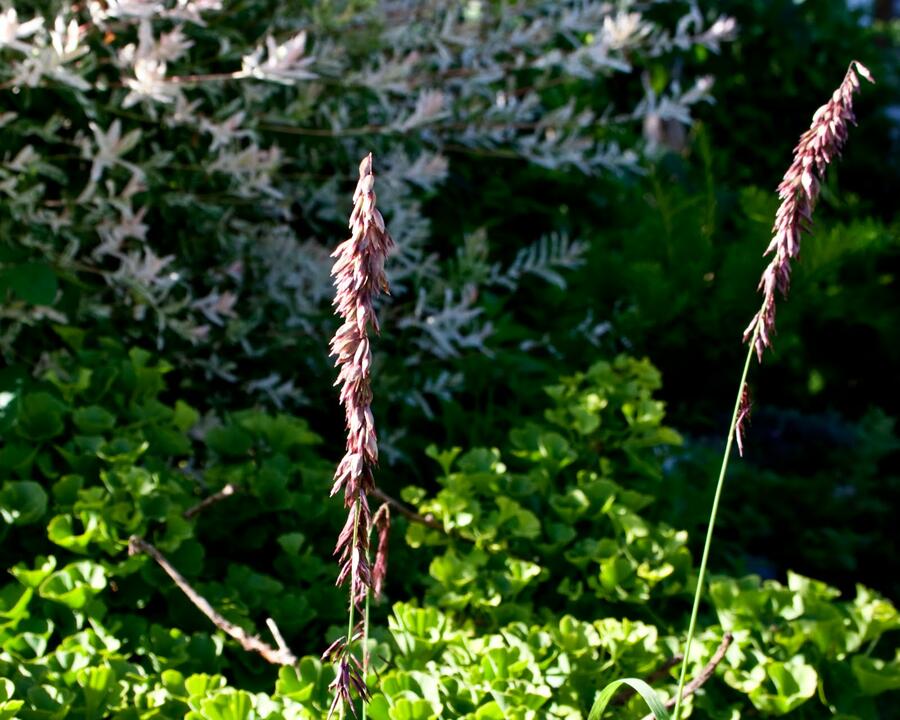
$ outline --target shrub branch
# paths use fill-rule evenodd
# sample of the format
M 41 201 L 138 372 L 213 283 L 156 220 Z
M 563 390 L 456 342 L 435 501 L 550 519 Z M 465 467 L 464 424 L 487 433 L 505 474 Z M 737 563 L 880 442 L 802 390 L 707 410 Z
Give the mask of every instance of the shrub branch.
M 681 698 L 689 697 L 712 678 L 718 665 L 720 664 L 733 641 L 733 635 L 728 631 L 724 636 L 718 648 L 709 661 L 695 678 L 685 686 Z M 669 710 L 675 707 L 678 695 L 676 695 L 665 702 L 666 709 Z M 651 713 L 641 720 L 654 720 L 654 715 Z
M 431 515 L 422 515 L 416 512 L 404 503 L 389 495 L 379 488 L 376 487 L 371 494 L 380 501 L 397 510 L 399 514 L 411 521 L 448 534 L 443 525 Z
M 266 620 L 279 646 L 277 650 L 256 636 L 250 635 L 240 627 L 230 622 L 215 610 L 210 603 L 193 588 L 156 547 L 138 536 L 132 536 L 129 540 L 129 555 L 147 554 L 156 562 L 197 609 L 202 613 L 218 628 L 238 642 L 245 651 L 257 653 L 270 663 L 278 665 L 296 665 L 297 658 L 286 645 L 273 620 Z
M 186 519 L 190 519 L 207 509 L 210 506 L 233 495 L 240 490 L 239 486 L 233 483 L 228 483 L 218 491 L 208 496 L 189 508 L 183 512 L 182 516 Z

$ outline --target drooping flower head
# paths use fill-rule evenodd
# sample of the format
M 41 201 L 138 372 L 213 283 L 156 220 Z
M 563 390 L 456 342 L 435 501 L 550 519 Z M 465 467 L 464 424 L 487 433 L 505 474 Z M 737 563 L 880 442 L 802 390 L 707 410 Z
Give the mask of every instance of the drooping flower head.
M 743 333 L 743 341 L 752 343 L 760 363 L 766 348 L 771 348 L 776 316 L 776 290 L 785 298 L 790 288 L 791 262 L 799 256 L 801 233 L 810 231 L 813 213 L 827 165 L 839 155 L 847 139 L 850 123 L 856 124 L 853 109 L 853 95 L 860 87 L 859 75 L 874 84 L 874 80 L 866 67 L 857 61 L 852 61 L 842 82 L 829 101 L 815 112 L 811 126 L 801 137 L 794 151 L 794 157 L 778 188 L 778 194 L 782 201 L 776 214 L 772 240 L 763 255 L 773 255 L 761 278 L 758 288 L 763 294 L 763 304 Z M 735 434 L 739 452 L 743 456 L 744 423 L 750 419 L 750 404 L 749 388 L 745 383 L 742 387 L 736 418 Z

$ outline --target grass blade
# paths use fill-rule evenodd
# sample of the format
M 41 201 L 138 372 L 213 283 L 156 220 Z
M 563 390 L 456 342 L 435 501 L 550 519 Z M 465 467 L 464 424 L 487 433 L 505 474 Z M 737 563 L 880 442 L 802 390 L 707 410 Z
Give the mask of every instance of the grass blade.
M 670 720 L 670 716 L 654 690 L 645 681 L 635 678 L 624 678 L 609 683 L 600 693 L 593 705 L 587 720 L 600 720 L 606 708 L 614 696 L 623 685 L 629 686 L 642 697 L 656 720 Z

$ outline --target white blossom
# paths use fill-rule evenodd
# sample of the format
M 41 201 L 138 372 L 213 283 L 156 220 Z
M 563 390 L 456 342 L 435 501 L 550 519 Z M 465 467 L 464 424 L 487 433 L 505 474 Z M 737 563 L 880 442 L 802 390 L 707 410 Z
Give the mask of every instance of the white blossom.
M 124 81 L 130 91 L 122 102 L 123 108 L 128 108 L 143 100 L 152 100 L 163 103 L 172 103 L 179 94 L 179 89 L 166 81 L 166 75 L 167 65 L 165 61 L 152 58 L 137 58 L 134 64 L 134 78 L 129 78 Z
M 271 36 L 266 38 L 265 47 L 258 47 L 250 54 L 242 58 L 242 72 L 246 75 L 265 80 L 271 80 L 288 84 L 296 80 L 312 80 L 318 76 L 307 69 L 313 62 L 314 58 L 305 56 L 306 32 L 300 32 L 285 43 L 277 44 Z
M 125 203 L 118 203 L 119 216 L 117 218 L 107 217 L 96 228 L 102 242 L 92 251 L 92 256 L 98 260 L 110 255 L 120 257 L 123 243 L 126 239 L 132 238 L 142 242 L 146 241 L 149 226 L 143 222 L 148 207 L 141 207 L 135 214 L 130 202 Z
M 131 151 L 137 144 L 141 137 L 142 132 L 138 129 L 131 130 L 122 137 L 122 128 L 120 119 L 115 119 L 105 132 L 98 127 L 96 123 L 90 121 L 89 126 L 94 135 L 96 150 L 92 157 L 92 165 L 90 175 L 90 182 L 95 183 L 101 178 L 106 169 L 119 165 L 123 165 L 129 169 L 136 175 L 144 175 L 138 166 L 123 160 L 122 156 Z
M 7 167 L 17 172 L 26 172 L 29 165 L 33 164 L 39 157 L 33 146 L 29 144 L 22 148 L 12 160 L 6 163 Z
M 36 17 L 23 23 L 19 23 L 17 12 L 13 7 L 0 14 L 0 48 L 9 47 L 27 53 L 31 49 L 28 44 L 20 42 L 21 39 L 29 37 L 33 35 L 43 28 L 44 18 Z
M 250 143 L 245 149 L 237 151 L 222 149 L 215 162 L 210 166 L 210 170 L 229 174 L 235 181 L 235 193 L 246 196 L 256 190 L 276 199 L 282 197 L 282 193 L 272 185 L 272 176 L 281 164 L 282 154 L 277 145 L 267 149 L 261 148 L 255 143 Z
M 102 0 L 91 0 L 88 7 L 95 22 L 101 22 L 107 19 L 151 19 L 160 15 L 165 11 L 165 4 L 156 0 Z
M 222 10 L 223 5 L 221 0 L 178 0 L 175 8 L 169 13 L 171 17 L 180 18 L 201 25 L 205 24 L 202 15 L 206 13 L 214 12 Z
M 88 52 L 88 47 L 80 43 L 85 33 L 73 17 L 67 24 L 62 14 L 55 18 L 54 28 L 50 31 L 51 45 L 56 54 L 59 64 L 66 63 L 81 57 Z
M 206 118 L 200 119 L 200 129 L 213 137 L 210 146 L 210 151 L 216 151 L 239 139 L 250 138 L 254 135 L 251 131 L 241 128 L 246 116 L 246 112 L 238 111 L 220 123 L 216 123 Z
M 224 325 L 224 318 L 235 317 L 236 314 L 234 309 L 237 301 L 237 296 L 230 291 L 225 291 L 221 293 L 214 292 L 196 300 L 192 304 L 193 308 L 200 311 L 211 323 L 220 326 Z

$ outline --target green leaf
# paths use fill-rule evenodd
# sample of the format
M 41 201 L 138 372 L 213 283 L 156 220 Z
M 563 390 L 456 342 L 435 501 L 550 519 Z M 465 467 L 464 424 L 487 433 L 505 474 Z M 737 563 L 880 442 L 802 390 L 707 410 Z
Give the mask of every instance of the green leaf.
M 224 457 L 238 457 L 246 455 L 254 443 L 251 435 L 235 425 L 229 425 L 212 429 L 206 434 L 205 441 L 209 448 Z
M 35 685 L 27 690 L 26 696 L 29 708 L 34 717 L 52 720 L 60 720 L 66 716 L 74 696 L 73 692 L 67 688 L 59 687 L 49 684 Z
M 654 716 L 656 720 L 670 720 L 669 714 L 653 689 L 643 680 L 635 678 L 625 678 L 611 682 L 600 692 L 591 709 L 588 720 L 600 720 L 606 708 L 614 696 L 623 685 L 629 686 L 641 696 Z
M 214 697 L 201 702 L 202 716 L 205 720 L 253 720 L 258 717 L 253 708 L 253 697 L 245 691 L 236 691 L 229 688 Z
M 104 702 L 112 689 L 115 681 L 115 675 L 110 667 L 88 667 L 79 672 L 77 676 L 77 682 L 81 686 L 85 702 L 85 717 L 91 720 L 105 716 L 109 710 L 104 707 Z
M 57 504 L 64 506 L 72 506 L 78 499 L 78 494 L 84 485 L 84 478 L 79 475 L 72 474 L 63 476 L 53 484 L 51 489 L 54 500 Z
M 388 718 L 391 720 L 435 720 L 437 716 L 435 714 L 431 704 L 426 700 L 422 699 L 404 698 L 398 698 L 388 710 Z M 476 717 L 480 717 L 476 713 Z
M 100 521 L 96 513 L 81 513 L 81 522 L 85 530 L 81 533 L 75 533 L 73 517 L 68 514 L 58 515 L 52 518 L 47 527 L 47 536 L 50 541 L 75 553 L 84 554 L 88 552 L 88 548 L 100 529 Z
M 74 412 L 73 417 L 74 424 L 82 432 L 89 435 L 98 435 L 113 428 L 115 424 L 115 416 L 100 406 L 93 405 L 84 408 L 80 408 Z
M 506 715 L 500 706 L 495 700 L 479 707 L 474 716 L 476 720 L 506 720 Z
M 44 557 L 39 555 L 34 561 L 36 566 L 34 570 L 29 570 L 22 562 L 10 569 L 10 573 L 25 587 L 35 589 L 57 568 L 57 561 L 55 556 Z
M 818 684 L 818 676 L 815 669 L 804 661 L 802 656 L 795 656 L 786 662 L 771 662 L 765 668 L 768 677 L 775 689 L 774 693 L 769 691 L 765 684 L 750 693 L 750 698 L 755 707 L 764 712 L 776 715 L 784 715 L 800 706 L 814 695 Z
M 188 454 L 191 449 L 191 443 L 182 431 L 170 427 L 156 426 L 148 426 L 145 430 L 145 435 L 149 443 L 149 448 L 152 453 L 161 456 L 175 456 Z
M 863 693 L 867 695 L 875 695 L 892 690 L 900 689 L 900 650 L 898 650 L 894 661 L 888 661 L 862 656 L 854 656 L 851 662 L 852 671 Z
M 9 268 L 3 271 L 6 283 L 22 301 L 35 305 L 50 305 L 55 298 L 58 287 L 57 279 L 53 270 L 48 264 L 39 262 L 33 262 Z
M 183 432 L 186 432 L 198 422 L 200 418 L 200 413 L 195 409 L 181 400 L 175 402 L 173 422 L 176 427 Z
M 65 343 L 75 351 L 81 351 L 87 334 L 83 329 L 71 326 L 53 325 L 52 328 Z
M 449 475 L 456 459 L 463 449 L 459 447 L 455 447 L 448 450 L 439 450 L 436 445 L 432 444 L 426 448 L 425 452 L 426 456 L 431 458 L 438 462 L 443 471 L 444 475 Z
M 371 699 L 367 707 L 367 711 L 368 717 L 372 720 L 390 720 L 390 707 L 388 702 L 384 695 L 380 694 L 376 694 Z
M 106 443 L 96 451 L 96 456 L 110 463 L 115 464 L 119 463 L 127 465 L 133 465 L 138 459 L 142 455 L 149 449 L 149 443 L 145 441 L 139 443 L 123 437 L 116 437 L 111 441 Z
M 281 548 L 290 555 L 297 555 L 306 540 L 305 536 L 299 532 L 291 532 L 278 536 L 277 541 Z
M 48 498 L 46 492 L 38 483 L 31 481 L 15 481 L 5 483 L 0 494 L 0 514 L 7 523 L 18 525 L 25 525 L 35 523 L 43 517 L 47 509 Z
M 314 445 L 321 443 L 321 438 L 310 430 L 307 422 L 303 419 L 281 414 L 274 417 L 258 412 L 239 413 L 234 417 L 240 427 L 257 437 L 262 437 L 274 452 L 285 452 L 295 446 Z
M 75 610 L 83 608 L 98 593 L 106 587 L 106 576 L 103 567 L 95 563 L 85 560 L 69 564 L 62 569 L 55 572 L 42 582 L 38 589 L 40 596 L 63 604 Z
M 309 657 L 305 657 L 300 660 L 298 665 L 293 667 L 285 666 L 280 669 L 278 679 L 276 683 L 276 695 L 287 697 L 296 702 L 302 703 L 310 701 L 324 690 L 327 683 L 323 682 L 322 664 L 319 660 Z
M 29 445 L 13 441 L 5 445 L 0 451 L 0 469 L 6 470 L 18 473 L 22 475 L 27 475 L 37 451 L 36 448 Z
M 46 392 L 38 392 L 26 395 L 20 400 L 17 428 L 19 434 L 30 440 L 37 441 L 45 441 L 57 436 L 64 431 L 63 414 L 67 407 L 54 396 Z
M 32 589 L 23 585 L 14 583 L 11 583 L 4 586 L 0 592 L 0 619 L 7 620 L 17 620 L 26 618 L 28 615 L 27 608 L 33 593 Z
M 14 700 L 13 697 L 15 690 L 15 686 L 12 681 L 6 678 L 0 678 L 0 720 L 11 720 L 17 716 L 18 712 L 24 705 L 24 701 L 20 700 Z
M 190 697 L 202 698 L 210 694 L 214 691 L 225 686 L 225 679 L 219 675 L 210 675 L 203 673 L 190 675 L 184 682 L 184 686 L 187 692 Z

